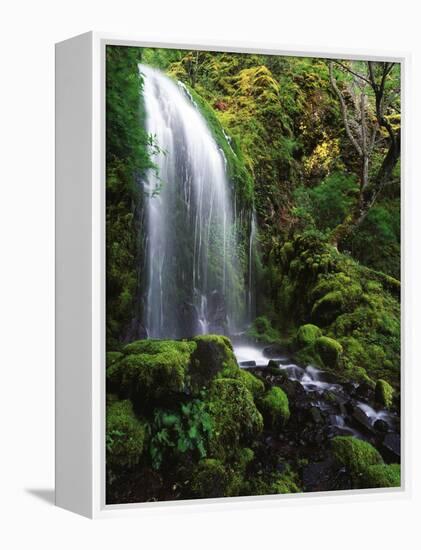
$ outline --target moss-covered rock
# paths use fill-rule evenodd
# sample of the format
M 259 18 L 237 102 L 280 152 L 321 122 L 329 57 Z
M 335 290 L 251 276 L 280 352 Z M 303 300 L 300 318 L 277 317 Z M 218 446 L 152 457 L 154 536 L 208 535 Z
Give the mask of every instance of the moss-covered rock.
M 263 419 L 256 407 L 251 393 L 240 380 L 222 378 L 213 380 L 208 397 L 208 408 L 214 427 L 210 440 L 210 455 L 223 460 L 228 459 L 237 460 L 240 447 L 252 442 L 260 433 L 263 427 Z
M 326 367 L 331 368 L 335 368 L 338 364 L 340 358 L 343 352 L 341 344 L 332 338 L 324 336 L 320 336 L 315 342 L 315 348 L 321 359 Z
M 322 336 L 322 332 L 318 326 L 311 324 L 306 324 L 300 326 L 296 334 L 294 342 L 296 346 L 300 349 L 313 344 L 316 340 L 318 338 Z
M 298 476 L 291 471 L 289 467 L 287 467 L 284 472 L 280 473 L 276 472 L 254 476 L 247 481 L 243 490 L 245 495 L 263 495 L 284 494 L 297 493 L 301 491 L 298 482 Z
M 288 398 L 285 392 L 281 388 L 274 386 L 263 396 L 259 403 L 259 406 L 263 414 L 267 426 L 276 429 L 280 429 L 284 427 L 290 418 L 290 414 Z
M 332 439 L 332 447 L 334 455 L 338 462 L 345 466 L 355 481 L 371 466 L 379 464 L 383 464 L 383 460 L 379 452 L 369 443 L 355 438 L 351 436 L 337 436 Z
M 186 375 L 190 362 L 190 356 L 195 347 L 195 342 L 146 340 L 140 340 L 127 345 L 123 350 L 124 356 L 110 366 L 107 370 L 107 379 L 113 388 L 118 387 L 120 395 L 129 397 L 141 405 L 150 400 L 157 399 L 175 392 L 179 393 L 184 391 L 186 384 Z
M 272 343 L 278 341 L 280 337 L 279 332 L 273 328 L 271 323 L 269 319 L 265 316 L 261 316 L 256 318 L 247 332 L 248 337 L 253 339 L 258 342 L 267 343 Z
M 229 478 L 222 462 L 216 459 L 209 458 L 200 461 L 194 469 L 192 474 L 191 487 L 194 496 L 202 498 L 211 498 L 222 497 L 226 495 Z
M 323 326 L 327 326 L 339 316 L 342 312 L 344 301 L 343 294 L 339 291 L 330 291 L 314 303 L 311 313 L 311 318 Z
M 265 389 L 264 382 L 256 376 L 252 374 L 252 373 L 242 369 L 239 369 L 239 375 L 238 377 L 243 383 L 251 393 L 255 399 L 259 397 L 263 394 Z
M 377 464 L 375 465 L 369 466 L 362 476 L 361 482 L 361 486 L 365 488 L 379 488 L 400 487 L 401 483 L 400 470 L 400 464 Z
M 197 390 L 208 385 L 215 376 L 221 373 L 224 376 L 234 377 L 239 376 L 239 369 L 233 351 L 232 345 L 230 341 L 227 337 L 219 335 L 203 335 L 197 337 L 193 340 L 195 347 L 191 357 L 189 372 L 190 380 L 192 388 Z
M 111 400 L 111 404 L 107 407 L 106 420 L 106 438 L 107 460 L 107 466 L 111 468 L 128 466 L 131 467 L 139 462 L 144 451 L 147 439 L 147 425 L 136 417 L 134 413 L 132 404 L 129 400 L 119 401 Z
M 385 407 L 389 409 L 392 405 L 394 391 L 391 385 L 385 380 L 380 379 L 376 382 L 375 391 L 375 398 L 376 402 Z

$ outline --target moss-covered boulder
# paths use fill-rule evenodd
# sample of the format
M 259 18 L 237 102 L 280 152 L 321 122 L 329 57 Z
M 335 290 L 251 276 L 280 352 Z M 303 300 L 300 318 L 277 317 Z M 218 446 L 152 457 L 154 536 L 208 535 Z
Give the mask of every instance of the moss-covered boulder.
M 374 465 L 383 464 L 383 460 L 379 452 L 369 443 L 355 438 L 351 436 L 337 436 L 332 439 L 332 444 L 333 454 L 339 463 L 346 467 L 354 480 L 358 479 L 362 474 L 366 472 L 369 467 Z
M 298 476 L 287 467 L 282 473 L 278 472 L 264 473 L 251 477 L 246 483 L 244 487 L 244 494 L 250 495 L 263 495 L 284 494 L 297 493 L 301 491 L 298 482 Z
M 128 400 L 114 401 L 107 407 L 106 416 L 106 436 L 107 466 L 111 468 L 128 466 L 130 467 L 139 463 L 147 441 L 147 425 L 136 417 L 134 413 L 132 403 Z
M 290 418 L 289 404 L 287 395 L 281 388 L 274 386 L 265 394 L 259 402 L 260 411 L 262 411 L 265 423 L 269 428 L 280 429 L 284 427 Z
M 324 336 L 322 336 L 316 339 L 314 346 L 316 350 L 320 357 L 326 367 L 331 368 L 335 368 L 338 364 L 340 358 L 343 352 L 341 344 L 332 338 Z
M 213 498 L 226 496 L 229 477 L 222 462 L 216 459 L 209 458 L 200 461 L 194 469 L 192 474 L 191 487 L 194 496 L 201 498 Z
M 318 338 L 322 336 L 322 332 L 318 326 L 311 324 L 306 324 L 300 326 L 297 332 L 294 340 L 295 346 L 299 349 L 306 347 L 313 344 L 316 340 Z
M 252 373 L 245 370 L 239 369 L 239 373 L 238 377 L 243 383 L 251 393 L 255 399 L 260 397 L 264 392 L 265 389 L 264 382 Z
M 362 476 L 361 482 L 361 486 L 365 488 L 379 488 L 400 487 L 401 483 L 400 468 L 400 464 L 377 464 L 375 465 L 369 466 Z
M 261 433 L 263 426 L 263 419 L 256 407 L 251 393 L 241 380 L 220 378 L 213 380 L 207 397 L 208 409 L 214 426 L 209 445 L 210 455 L 216 458 L 232 460 L 238 459 L 240 448 L 250 443 Z
M 175 393 L 183 392 L 186 385 L 186 375 L 190 362 L 191 353 L 195 348 L 195 342 L 156 340 L 140 340 L 127 345 L 123 350 L 123 356 L 112 364 L 107 370 L 107 378 L 112 387 L 118 387 L 120 395 L 129 397 L 140 405 L 145 402 Z
M 311 311 L 311 318 L 323 326 L 327 326 L 339 316 L 343 309 L 344 303 L 344 299 L 342 293 L 339 291 L 331 291 L 315 302 Z
M 194 338 L 195 349 L 192 354 L 189 370 L 190 382 L 193 389 L 197 390 L 208 385 L 213 378 L 220 373 L 224 375 L 235 376 L 239 368 L 236 361 L 231 343 L 227 337 L 219 335 L 202 335 Z
M 387 408 L 391 408 L 393 401 L 393 397 L 394 391 L 392 386 L 385 380 L 380 379 L 376 382 L 375 391 L 375 398 L 376 402 L 383 406 Z

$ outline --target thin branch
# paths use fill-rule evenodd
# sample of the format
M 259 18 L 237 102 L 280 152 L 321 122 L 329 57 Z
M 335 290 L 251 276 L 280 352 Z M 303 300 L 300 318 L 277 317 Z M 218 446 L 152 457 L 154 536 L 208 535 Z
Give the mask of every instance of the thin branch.
M 332 60 L 335 61 L 333 62 L 340 66 L 345 70 L 351 74 L 364 81 L 369 84 L 371 84 L 369 80 L 363 75 L 352 70 L 344 64 L 336 60 Z
M 341 111 L 346 133 L 351 142 L 359 155 L 362 156 L 363 154 L 362 150 L 360 146 L 355 138 L 352 133 L 349 125 L 347 109 L 346 104 L 342 95 L 337 85 L 335 78 L 333 74 L 333 64 L 331 61 L 329 64 L 329 73 L 331 85 L 333 89 L 338 97 L 340 104 Z

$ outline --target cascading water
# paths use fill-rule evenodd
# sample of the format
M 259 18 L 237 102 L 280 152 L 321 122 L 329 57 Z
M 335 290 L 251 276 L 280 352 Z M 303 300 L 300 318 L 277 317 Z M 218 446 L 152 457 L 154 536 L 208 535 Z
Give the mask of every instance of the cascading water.
M 244 278 L 239 269 L 236 227 L 229 181 L 226 172 L 226 159 L 216 143 L 205 121 L 184 86 L 175 82 L 156 69 L 141 64 L 139 68 L 144 78 L 143 96 L 146 114 L 146 130 L 159 148 L 153 160 L 157 168 L 149 170 L 144 187 L 146 193 L 148 278 L 146 292 L 145 323 L 149 338 L 180 338 L 208 332 L 231 332 L 241 321 L 241 302 L 244 308 L 247 302 Z

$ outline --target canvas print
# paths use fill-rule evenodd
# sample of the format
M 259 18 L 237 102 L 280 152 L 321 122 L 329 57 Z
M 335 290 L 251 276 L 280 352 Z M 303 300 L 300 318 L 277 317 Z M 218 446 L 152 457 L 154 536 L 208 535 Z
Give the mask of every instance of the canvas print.
M 400 63 L 206 51 L 106 46 L 106 504 L 400 487 Z

